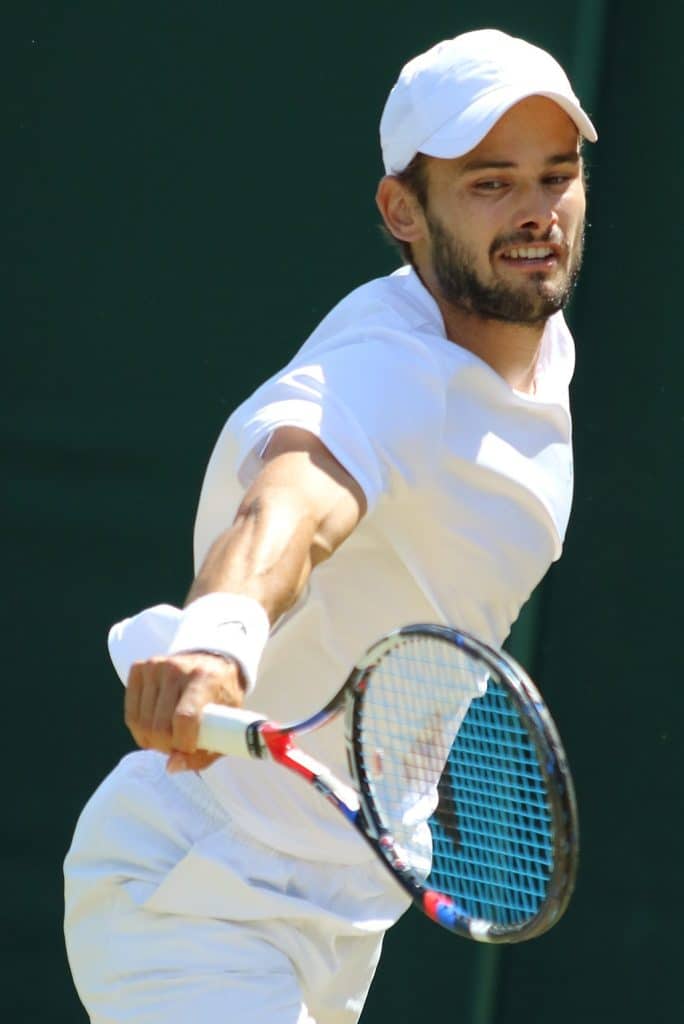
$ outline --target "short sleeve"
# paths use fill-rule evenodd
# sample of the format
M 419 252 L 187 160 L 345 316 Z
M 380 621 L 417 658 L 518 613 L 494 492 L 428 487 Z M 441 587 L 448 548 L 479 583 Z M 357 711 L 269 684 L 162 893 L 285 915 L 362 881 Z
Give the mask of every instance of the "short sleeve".
M 245 487 L 256 474 L 266 441 L 279 426 L 297 426 L 317 436 L 363 489 L 370 510 L 387 487 L 393 470 L 410 477 L 425 460 L 431 448 L 429 441 L 438 427 L 443 395 L 436 364 L 426 347 L 397 332 L 386 331 L 384 337 L 340 339 L 320 352 L 305 352 L 306 359 L 296 360 L 264 384 L 233 415 L 227 425 L 238 441 L 238 474 Z

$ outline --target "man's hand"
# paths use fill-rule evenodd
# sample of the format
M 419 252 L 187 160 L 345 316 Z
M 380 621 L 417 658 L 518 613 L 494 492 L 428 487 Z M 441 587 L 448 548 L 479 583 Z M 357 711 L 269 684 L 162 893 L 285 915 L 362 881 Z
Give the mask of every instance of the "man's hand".
M 129 675 L 125 697 L 125 722 L 137 744 L 144 749 L 153 749 L 170 755 L 167 767 L 168 771 L 201 770 L 209 766 L 219 755 L 197 750 L 197 738 L 201 711 L 210 702 L 237 708 L 243 704 L 244 688 L 238 664 L 212 654 L 193 652 L 152 658 L 133 664 Z

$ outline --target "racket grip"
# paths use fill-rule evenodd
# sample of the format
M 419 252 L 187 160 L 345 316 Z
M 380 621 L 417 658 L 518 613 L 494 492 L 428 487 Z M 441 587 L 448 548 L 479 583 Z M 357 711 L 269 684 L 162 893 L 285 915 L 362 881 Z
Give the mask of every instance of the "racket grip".
M 266 721 L 263 715 L 251 711 L 214 704 L 208 704 L 203 710 L 198 737 L 198 748 L 225 755 L 245 757 L 254 756 L 247 744 L 248 728 L 252 723 Z

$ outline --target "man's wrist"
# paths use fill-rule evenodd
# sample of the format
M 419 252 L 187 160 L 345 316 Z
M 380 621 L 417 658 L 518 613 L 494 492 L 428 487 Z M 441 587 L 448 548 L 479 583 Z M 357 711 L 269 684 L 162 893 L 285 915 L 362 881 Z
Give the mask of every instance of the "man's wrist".
M 270 625 L 266 611 L 258 601 L 247 596 L 218 592 L 204 595 L 193 601 L 184 609 L 178 626 L 168 650 L 169 654 L 201 652 L 220 656 L 237 662 L 241 670 L 247 694 L 254 688 L 260 660 L 269 635 Z

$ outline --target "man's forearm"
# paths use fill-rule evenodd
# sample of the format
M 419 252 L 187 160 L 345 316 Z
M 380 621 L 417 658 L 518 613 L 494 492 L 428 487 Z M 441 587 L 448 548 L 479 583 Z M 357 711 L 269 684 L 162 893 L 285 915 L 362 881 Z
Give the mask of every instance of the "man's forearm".
M 281 488 L 268 486 L 246 496 L 231 527 L 219 536 L 212 546 L 189 592 L 186 604 L 210 592 L 230 592 L 254 598 L 263 606 L 272 624 L 294 603 L 304 587 L 317 558 L 315 542 L 318 524 L 312 515 L 303 511 L 300 503 L 292 493 Z

